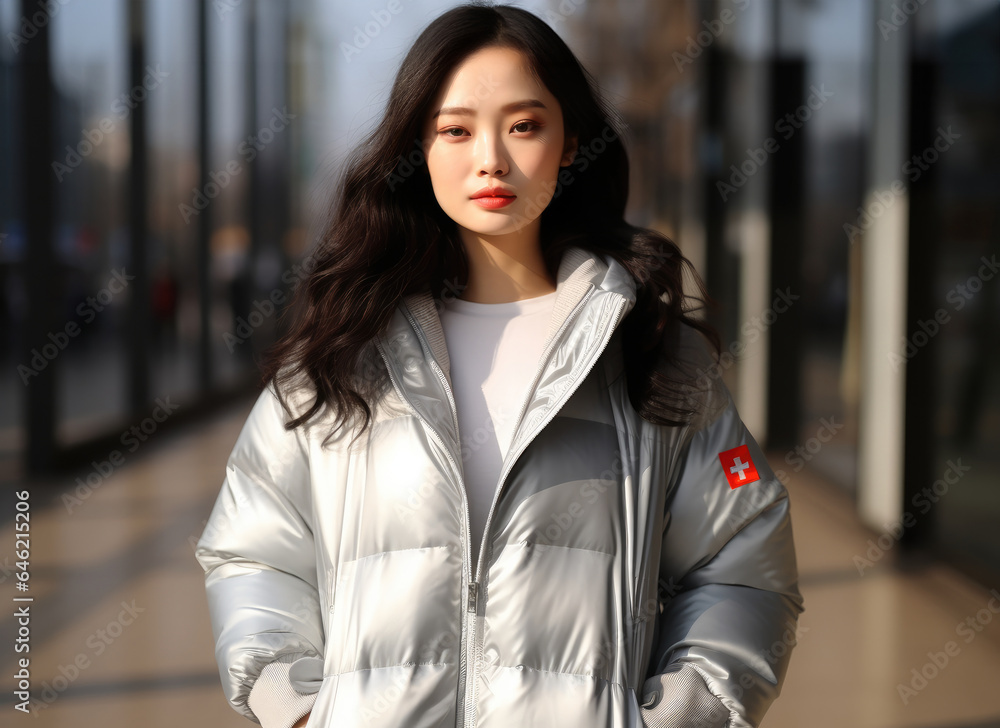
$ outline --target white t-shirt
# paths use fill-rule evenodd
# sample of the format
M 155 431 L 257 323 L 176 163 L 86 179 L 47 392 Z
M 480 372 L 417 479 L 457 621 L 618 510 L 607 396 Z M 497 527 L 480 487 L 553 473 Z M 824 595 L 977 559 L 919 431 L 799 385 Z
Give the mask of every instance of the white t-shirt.
M 442 301 L 441 321 L 450 360 L 450 374 L 457 409 L 464 481 L 469 500 L 473 564 L 477 561 L 487 518 L 498 484 L 502 463 L 509 447 L 517 417 L 526 398 L 538 366 L 556 297 L 556 291 L 538 297 L 503 303 L 477 303 L 446 296 Z

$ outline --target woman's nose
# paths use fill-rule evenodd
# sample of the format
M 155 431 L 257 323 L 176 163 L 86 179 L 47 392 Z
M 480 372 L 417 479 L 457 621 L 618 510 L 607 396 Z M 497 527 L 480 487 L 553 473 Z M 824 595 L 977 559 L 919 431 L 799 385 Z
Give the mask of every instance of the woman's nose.
M 500 176 L 505 175 L 509 169 L 505 151 L 498 137 L 484 134 L 480 138 L 477 143 L 477 155 L 480 162 L 479 175 Z

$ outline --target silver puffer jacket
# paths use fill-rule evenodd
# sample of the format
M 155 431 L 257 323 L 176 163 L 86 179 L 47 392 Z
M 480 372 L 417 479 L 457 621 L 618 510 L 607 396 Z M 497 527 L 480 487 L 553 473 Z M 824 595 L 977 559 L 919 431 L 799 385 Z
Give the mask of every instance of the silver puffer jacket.
M 350 447 L 352 431 L 323 446 L 331 421 L 328 414 L 292 432 L 270 386 L 260 395 L 230 456 L 224 484 L 195 553 L 202 565 L 224 691 L 234 709 L 260 723 L 249 696 L 263 670 L 284 676 L 282 700 L 307 699 L 312 707 L 309 728 L 539 727 L 624 728 L 659 725 L 655 708 L 689 699 L 666 678 L 680 674 L 693 679 L 723 715 L 720 723 L 705 722 L 703 703 L 668 725 L 756 726 L 781 688 L 801 609 L 787 495 L 741 420 L 700 335 L 684 325 L 673 368 L 698 374 L 699 416 L 684 427 L 656 426 L 638 416 L 627 395 L 618 325 L 635 303 L 635 281 L 617 261 L 571 247 L 560 261 L 550 334 L 501 472 L 477 562 L 471 564 L 462 452 L 445 340 L 434 300 L 429 293 L 405 296 L 375 344 L 392 380 L 374 411 L 373 427 Z M 719 455 L 745 444 L 760 479 L 733 489 Z M 296 412 L 311 396 L 303 388 L 288 394 Z

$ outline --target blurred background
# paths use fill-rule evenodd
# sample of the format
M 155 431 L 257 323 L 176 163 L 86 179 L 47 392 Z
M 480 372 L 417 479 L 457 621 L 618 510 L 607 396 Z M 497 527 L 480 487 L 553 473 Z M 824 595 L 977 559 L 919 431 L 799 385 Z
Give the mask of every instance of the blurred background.
M 1000 214 L 1000 0 L 523 0 L 568 42 L 627 121 L 632 172 L 629 220 L 668 233 L 694 262 L 720 306 L 712 315 L 726 350 L 720 369 L 746 422 L 790 490 L 805 608 L 785 687 L 764 726 L 1000 727 Z M 17 602 L 0 619 L 3 725 L 101 726 L 246 726 L 222 695 L 195 544 L 222 483 L 225 462 L 259 385 L 258 356 L 279 335 L 281 310 L 302 277 L 300 263 L 330 202 L 330 183 L 346 153 L 377 123 L 398 63 L 420 30 L 453 1 L 204 0 L 0 0 L 0 565 L 3 600 L 30 596 L 31 718 L 15 710 Z M 16 592 L 15 492 L 30 493 L 30 591 Z

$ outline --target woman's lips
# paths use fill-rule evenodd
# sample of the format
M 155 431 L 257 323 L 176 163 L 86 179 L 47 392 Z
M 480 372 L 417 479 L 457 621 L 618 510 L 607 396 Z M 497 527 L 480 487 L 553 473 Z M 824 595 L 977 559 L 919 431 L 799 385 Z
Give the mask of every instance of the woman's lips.
M 473 198 L 473 202 L 486 209 L 499 209 L 513 203 L 516 198 L 516 194 L 509 196 L 488 196 Z

